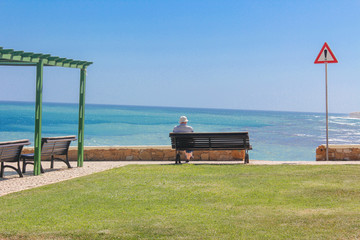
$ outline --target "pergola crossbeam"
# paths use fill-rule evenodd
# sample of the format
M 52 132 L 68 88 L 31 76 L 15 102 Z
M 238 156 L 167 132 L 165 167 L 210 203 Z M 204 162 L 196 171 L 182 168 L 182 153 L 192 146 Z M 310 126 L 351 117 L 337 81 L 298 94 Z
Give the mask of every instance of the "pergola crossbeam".
M 36 66 L 36 64 L 32 63 L 16 62 L 0 61 L 0 67 L 1 65 L 8 66 Z
M 30 65 L 34 66 L 38 64 L 42 59 L 44 66 L 57 66 L 64 67 L 77 68 L 82 69 L 92 64 L 92 62 L 82 61 L 64 58 L 62 58 L 55 56 L 51 56 L 50 54 L 32 53 L 33 52 L 16 51 L 12 49 L 4 49 L 0 46 L 0 59 L 8 61 L 0 61 L 0 65 L 12 65 L 16 66 L 23 65 L 23 66 Z M 19 64 L 20 61 L 23 64 Z

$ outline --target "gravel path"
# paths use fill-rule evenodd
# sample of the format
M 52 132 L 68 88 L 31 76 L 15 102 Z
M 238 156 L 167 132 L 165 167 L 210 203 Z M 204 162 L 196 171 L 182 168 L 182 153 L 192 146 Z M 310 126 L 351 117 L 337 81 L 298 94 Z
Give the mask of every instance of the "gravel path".
M 160 164 L 160 162 L 128 162 L 114 161 L 108 162 L 102 161 L 96 162 L 91 161 L 85 162 L 83 167 L 75 167 L 68 169 L 64 164 L 58 163 L 58 167 L 55 161 L 55 165 L 54 169 L 50 169 L 48 162 L 43 163 L 45 173 L 38 176 L 33 176 L 33 169 L 32 165 L 27 165 L 27 172 L 25 173 L 23 178 L 20 178 L 18 174 L 13 170 L 9 168 L 5 168 L 5 174 L 4 178 L 0 178 L 0 196 L 15 192 L 33 188 L 62 181 L 87 175 L 98 172 L 104 171 L 110 169 L 124 166 L 130 164 Z M 71 166 L 76 166 L 76 162 L 71 162 Z
M 9 168 L 5 168 L 5 174 L 4 178 L 0 178 L 0 196 L 15 192 L 33 188 L 62 181 L 87 175 L 94 173 L 103 171 L 114 168 L 125 166 L 131 164 L 174 164 L 173 162 L 155 161 L 86 161 L 84 163 L 84 167 L 74 167 L 70 169 L 67 168 L 60 163 L 56 164 L 54 169 L 49 169 L 48 162 L 42 163 L 46 173 L 34 177 L 32 171 L 33 170 L 31 165 L 27 165 L 27 173 L 21 179 L 16 172 Z M 291 164 L 318 165 L 329 164 L 333 165 L 346 164 L 360 164 L 360 161 L 332 161 L 326 162 L 304 161 L 301 162 L 297 161 L 275 161 L 251 160 L 249 165 L 272 165 Z M 239 164 L 239 161 L 208 161 L 204 162 L 196 161 L 192 164 Z M 76 162 L 71 162 L 72 166 L 76 165 Z

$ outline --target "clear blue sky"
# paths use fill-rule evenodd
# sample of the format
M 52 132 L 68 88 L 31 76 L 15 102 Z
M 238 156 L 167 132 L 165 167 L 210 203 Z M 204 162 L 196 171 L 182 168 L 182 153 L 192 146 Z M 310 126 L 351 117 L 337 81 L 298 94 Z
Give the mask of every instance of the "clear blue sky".
M 88 103 L 130 105 L 169 106 L 271 110 L 325 112 L 325 68 L 323 64 L 313 64 L 315 58 L 326 40 L 340 63 L 328 65 L 329 97 L 329 112 L 346 112 L 360 111 L 360 13 L 360 1 L 331 1 L 327 0 L 283 1 L 226 0 L 208 1 L 185 0 L 179 1 L 134 1 L 126 0 L 88 1 L 64 0 L 40 1 L 0 0 L 0 7 L 0 46 L 11 49 L 51 54 L 57 56 L 95 62 L 88 69 L 86 99 Z M 35 101 L 35 67 L 6 67 L 0 66 L 0 100 Z M 78 102 L 79 70 L 60 68 L 46 68 L 44 74 L 44 102 Z

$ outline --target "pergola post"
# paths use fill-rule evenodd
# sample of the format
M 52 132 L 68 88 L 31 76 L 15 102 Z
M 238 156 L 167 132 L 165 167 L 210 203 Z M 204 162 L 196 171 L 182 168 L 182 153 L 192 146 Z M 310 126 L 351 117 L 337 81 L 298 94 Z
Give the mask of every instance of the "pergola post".
M 79 114 L 78 135 L 78 157 L 77 164 L 78 168 L 83 166 L 84 156 L 84 127 L 85 107 L 85 96 L 86 76 L 86 67 L 81 68 L 80 79 L 80 83 L 79 104 Z
M 42 101 L 43 79 L 43 67 L 44 65 L 42 60 L 41 60 L 37 63 L 36 80 L 36 93 L 35 114 L 35 126 L 34 147 L 34 175 L 40 175 L 41 171 L 41 135 L 42 113 Z

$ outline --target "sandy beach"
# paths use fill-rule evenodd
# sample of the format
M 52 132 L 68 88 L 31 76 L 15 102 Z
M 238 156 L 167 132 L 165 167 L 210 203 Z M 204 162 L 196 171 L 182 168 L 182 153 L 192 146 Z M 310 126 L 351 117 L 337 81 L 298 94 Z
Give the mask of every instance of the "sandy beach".
M 0 179 L 0 196 L 3 196 L 12 193 L 33 188 L 55 183 L 104 171 L 132 164 L 174 164 L 174 161 L 85 161 L 83 167 L 74 167 L 69 169 L 61 163 L 55 164 L 54 170 L 49 168 L 49 162 L 44 162 L 43 165 L 45 173 L 38 176 L 33 175 L 31 164 L 28 168 L 23 178 L 20 178 L 16 172 L 6 167 L 4 177 Z M 283 164 L 296 165 L 324 165 L 328 164 L 331 165 L 360 164 L 360 161 L 315 161 L 277 161 L 255 160 L 250 160 L 250 165 L 279 165 Z M 195 161 L 190 164 L 243 164 L 242 162 L 236 161 Z M 76 162 L 71 162 L 72 166 L 76 166 Z

